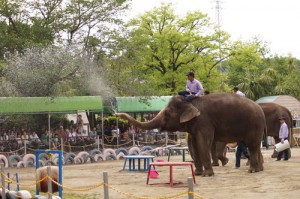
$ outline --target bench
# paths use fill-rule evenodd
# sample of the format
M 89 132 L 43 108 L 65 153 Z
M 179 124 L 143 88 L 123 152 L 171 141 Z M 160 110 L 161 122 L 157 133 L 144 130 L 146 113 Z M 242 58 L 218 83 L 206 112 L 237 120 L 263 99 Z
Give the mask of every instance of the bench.
M 129 159 L 129 171 L 147 171 L 150 163 L 150 159 L 153 163 L 154 161 L 154 156 L 146 156 L 134 155 L 130 155 L 128 156 L 124 156 L 124 161 L 123 170 L 127 169 L 126 168 L 127 159 L 128 161 Z M 135 164 L 135 160 L 139 161 L 138 162 L 138 167 L 136 168 Z M 143 160 L 143 170 L 141 167 L 141 160 Z

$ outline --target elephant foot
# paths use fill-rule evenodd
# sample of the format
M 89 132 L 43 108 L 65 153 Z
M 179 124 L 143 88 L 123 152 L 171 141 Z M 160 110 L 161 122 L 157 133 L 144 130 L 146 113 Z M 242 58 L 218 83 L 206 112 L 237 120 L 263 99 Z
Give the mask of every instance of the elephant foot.
M 219 163 L 218 162 L 214 162 L 213 161 L 212 166 L 219 166 Z
M 258 172 L 263 171 L 263 167 L 257 167 L 255 168 L 251 168 L 247 171 L 250 173 Z
M 200 170 L 196 168 L 195 173 L 196 176 L 201 176 L 203 174 L 203 170 Z
M 203 177 L 209 176 L 213 176 L 214 174 L 213 170 L 212 169 L 210 170 L 204 170 L 204 172 L 202 174 Z
M 249 166 L 250 165 L 250 161 L 249 159 L 246 163 L 246 166 Z
M 225 166 L 229 161 L 229 159 L 227 158 L 223 158 L 225 159 L 221 160 L 222 162 L 222 166 Z

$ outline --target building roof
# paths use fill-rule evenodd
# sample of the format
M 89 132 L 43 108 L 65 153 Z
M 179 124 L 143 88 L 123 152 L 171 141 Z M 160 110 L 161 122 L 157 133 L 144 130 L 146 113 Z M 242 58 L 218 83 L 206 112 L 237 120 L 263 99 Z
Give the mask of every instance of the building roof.
M 276 96 L 271 96 L 263 97 L 257 100 L 256 102 L 259 103 L 266 103 L 270 102 L 278 104 L 285 107 L 290 110 L 292 114 L 294 119 L 300 119 L 299 117 L 300 113 L 300 102 L 295 98 L 291 96 L 285 95 L 280 95 Z
M 100 96 L 73 96 L 71 97 L 0 97 L 0 115 L 19 114 L 33 114 L 56 113 L 73 113 L 79 111 L 83 111 L 100 112 L 103 110 L 102 99 Z

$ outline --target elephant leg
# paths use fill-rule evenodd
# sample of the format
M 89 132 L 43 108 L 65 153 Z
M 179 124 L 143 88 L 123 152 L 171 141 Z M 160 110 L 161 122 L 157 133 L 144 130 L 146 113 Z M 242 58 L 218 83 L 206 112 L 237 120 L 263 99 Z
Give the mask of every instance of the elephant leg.
M 229 159 L 226 157 L 227 149 L 227 144 L 223 142 L 217 142 L 217 149 L 218 159 L 222 162 L 222 166 L 224 166 L 228 163 Z
M 274 148 L 273 154 L 270 156 L 273 158 L 277 158 L 278 154 L 278 153 Z M 275 143 L 279 143 L 280 141 L 279 137 L 278 136 L 274 136 Z
M 219 166 L 217 150 L 216 149 L 216 142 L 214 141 L 211 148 L 211 154 L 213 162 L 212 161 L 212 166 Z
M 254 147 L 256 146 L 249 147 L 250 155 L 250 167 L 248 171 L 249 171 L 249 173 L 262 171 L 263 169 L 263 158 L 260 150 L 260 146 L 258 145 L 259 146 Z
M 191 156 L 194 162 L 195 168 L 195 175 L 199 175 L 198 176 L 203 174 L 203 164 L 200 158 L 196 158 L 200 156 L 198 152 L 198 147 L 197 149 L 196 141 L 194 140 L 192 135 L 190 133 L 188 136 L 188 146 L 190 153 Z
M 197 159 L 198 157 L 202 161 L 204 168 L 204 172 L 203 170 L 202 176 L 210 176 L 214 175 L 214 174 L 211 162 L 211 151 L 206 149 L 211 149 L 212 144 L 213 140 L 213 134 L 210 134 L 205 136 L 201 134 L 201 132 L 200 131 L 197 135 L 197 138 L 194 140 L 192 141 L 196 141 L 197 149 L 197 153 L 200 155 L 195 158 Z M 207 130 L 203 132 L 214 132 L 212 131 L 207 129 Z

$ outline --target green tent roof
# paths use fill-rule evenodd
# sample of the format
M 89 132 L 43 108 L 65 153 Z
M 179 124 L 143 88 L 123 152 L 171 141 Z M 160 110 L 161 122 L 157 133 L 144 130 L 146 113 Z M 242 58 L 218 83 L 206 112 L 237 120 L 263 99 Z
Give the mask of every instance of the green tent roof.
M 266 103 L 273 102 L 279 97 L 281 96 L 266 96 L 268 97 L 263 97 L 258 99 L 258 100 L 255 101 L 258 103 Z
M 151 97 L 116 97 L 116 106 L 117 112 L 142 112 L 159 111 L 163 109 L 168 103 L 172 97 L 173 96 L 164 96 L 156 97 L 158 96 L 153 96 Z
M 102 99 L 100 96 L 75 96 L 71 97 L 0 97 L 0 115 L 15 114 L 33 114 L 40 113 L 38 114 L 47 113 L 68 113 L 80 111 L 89 111 L 100 112 L 103 110 Z

